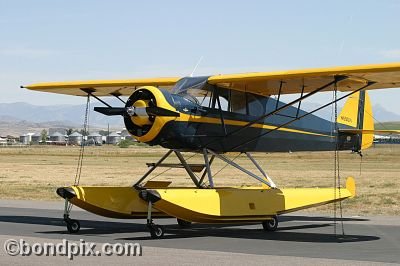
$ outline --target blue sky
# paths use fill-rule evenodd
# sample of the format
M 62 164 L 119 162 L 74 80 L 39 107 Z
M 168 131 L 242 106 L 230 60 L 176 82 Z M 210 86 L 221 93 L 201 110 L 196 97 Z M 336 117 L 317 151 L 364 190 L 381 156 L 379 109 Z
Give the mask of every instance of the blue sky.
M 206 1 L 101 1 L 87 0 L 83 1 L 39 0 L 34 1 L 0 0 L 0 102 L 24 101 L 39 105 L 83 103 L 84 98 L 36 93 L 20 89 L 20 85 L 43 81 L 54 81 L 84 79 L 103 79 L 189 75 L 200 56 L 204 57 L 195 74 L 213 74 L 239 72 L 280 70 L 313 67 L 393 62 L 400 61 L 400 1 L 338 1 Z M 370 92 L 373 102 L 383 105 L 389 110 L 400 114 L 400 89 Z

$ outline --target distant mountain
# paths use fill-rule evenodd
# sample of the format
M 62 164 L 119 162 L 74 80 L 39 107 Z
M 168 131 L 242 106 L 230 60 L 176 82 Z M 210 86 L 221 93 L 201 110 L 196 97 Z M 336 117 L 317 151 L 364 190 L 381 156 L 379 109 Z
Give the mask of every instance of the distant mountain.
M 389 111 L 387 110 L 382 106 L 378 104 L 373 106 L 373 114 L 376 119 L 381 122 L 387 122 L 396 121 L 400 121 L 400 115 Z
M 16 118 L 9 116 L 0 116 L 0 136 L 8 136 L 6 135 L 19 136 L 28 133 L 40 133 L 44 129 L 48 130 L 50 128 L 81 128 L 78 124 L 71 123 L 70 121 L 60 121 L 38 122 L 32 122 L 24 120 L 20 120 Z
M 383 122 L 400 121 L 400 115 L 393 112 L 391 112 L 387 110 L 382 106 L 378 104 L 372 107 L 373 113 L 373 117 L 377 120 L 373 122 L 375 122 L 380 121 L 378 122 Z M 332 114 L 332 108 L 329 106 L 315 113 L 315 115 L 316 115 L 327 120 L 331 120 Z M 302 109 L 309 112 L 316 109 L 321 106 L 320 104 L 307 102 L 302 105 Z M 338 110 L 339 114 L 342 107 L 342 106 L 338 106 Z
M 60 105 L 38 106 L 23 102 L 18 102 L 16 103 L 0 103 L 0 121 L 7 121 L 7 119 L 22 120 L 38 123 L 53 121 L 61 122 L 65 124 L 82 125 L 84 120 L 84 116 L 86 105 Z M 93 111 L 93 106 L 103 106 L 96 103 L 91 106 L 90 117 L 90 125 L 101 127 L 105 127 L 109 124 L 113 127 L 123 127 L 123 122 L 121 117 L 108 117 Z M 121 106 L 121 104 L 117 102 L 114 103 L 110 101 L 112 105 Z

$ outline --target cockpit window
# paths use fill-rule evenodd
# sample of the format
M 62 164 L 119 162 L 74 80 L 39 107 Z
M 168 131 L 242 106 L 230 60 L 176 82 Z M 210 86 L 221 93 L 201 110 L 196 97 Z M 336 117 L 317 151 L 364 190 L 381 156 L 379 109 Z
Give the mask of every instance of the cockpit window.
M 232 90 L 230 92 L 230 111 L 234 113 L 245 114 L 247 114 L 247 107 L 246 102 L 247 104 L 246 94 L 245 92 Z
M 207 83 L 208 77 L 204 76 L 202 77 L 186 77 L 179 80 L 172 90 L 172 93 L 179 95 L 196 104 L 208 108 L 219 109 L 219 103 L 222 111 L 253 116 L 261 116 L 265 111 L 267 102 L 269 97 L 262 96 L 242 91 L 228 89 L 217 85 L 212 85 Z
M 203 105 L 205 101 L 205 97 L 210 97 L 208 88 L 207 84 L 208 76 L 206 77 L 186 77 L 179 80 L 176 84 L 172 90 L 172 94 L 177 94 L 191 101 L 196 104 Z

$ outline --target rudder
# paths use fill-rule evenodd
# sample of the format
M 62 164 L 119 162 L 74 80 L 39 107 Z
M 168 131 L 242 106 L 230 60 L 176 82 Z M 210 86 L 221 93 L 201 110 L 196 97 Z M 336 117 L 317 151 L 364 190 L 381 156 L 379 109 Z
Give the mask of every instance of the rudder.
M 374 125 L 372 109 L 370 98 L 367 91 L 361 91 L 355 93 L 349 97 L 339 115 L 337 119 L 340 129 L 351 129 L 370 130 L 374 131 Z M 357 151 L 369 148 L 373 142 L 373 134 L 367 133 L 360 133 L 355 135 L 355 140 L 353 150 Z

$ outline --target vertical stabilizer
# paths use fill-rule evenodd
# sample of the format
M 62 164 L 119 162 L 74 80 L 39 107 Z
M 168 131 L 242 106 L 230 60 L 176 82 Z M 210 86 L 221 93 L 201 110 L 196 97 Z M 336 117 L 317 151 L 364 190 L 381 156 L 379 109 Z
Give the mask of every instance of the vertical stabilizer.
M 374 131 L 374 125 L 372 109 L 370 98 L 367 91 L 359 91 L 361 92 L 354 93 L 346 102 L 337 119 L 340 129 L 349 129 L 370 130 Z M 369 148 L 373 142 L 373 134 L 362 133 L 358 133 L 355 140 L 353 149 L 356 151 Z

